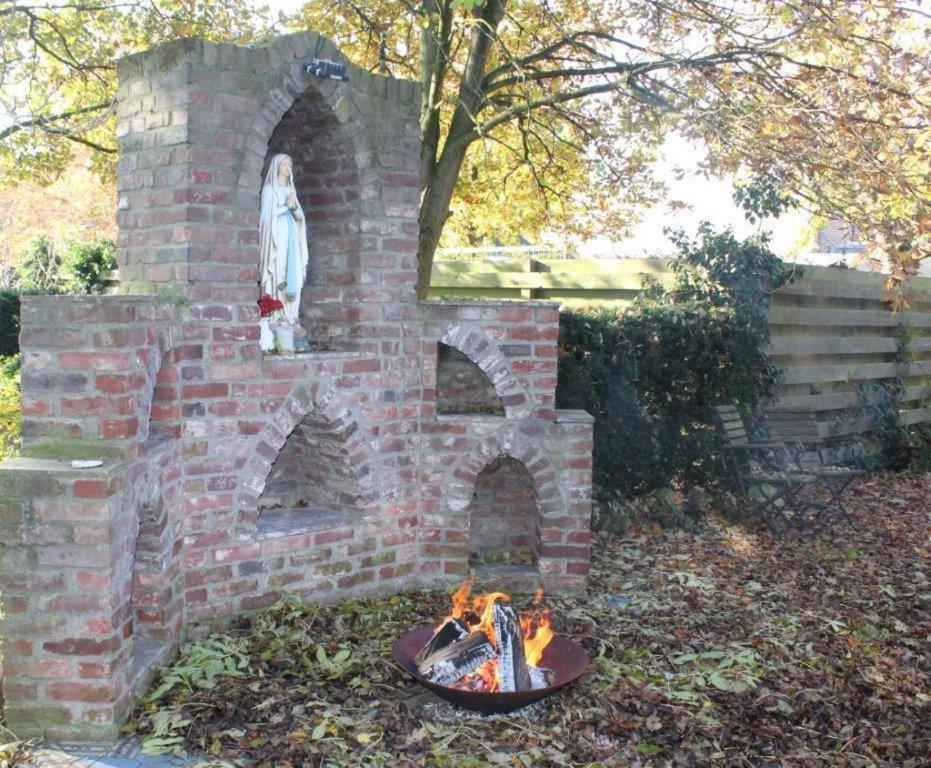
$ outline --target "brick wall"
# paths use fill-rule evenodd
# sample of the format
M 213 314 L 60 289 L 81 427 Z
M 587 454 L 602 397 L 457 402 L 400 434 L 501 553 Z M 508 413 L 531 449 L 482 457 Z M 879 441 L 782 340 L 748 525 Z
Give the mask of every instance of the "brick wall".
M 437 413 L 436 346 L 424 358 L 424 418 L 421 425 L 426 447 L 420 467 L 423 499 L 421 573 L 437 581 L 469 574 L 470 509 L 482 471 L 508 457 L 527 471 L 534 485 L 540 545 L 532 574 L 547 589 L 576 589 L 584 586 L 589 564 L 591 497 L 591 416 L 580 412 L 555 410 L 556 340 L 558 333 L 558 305 L 545 302 L 422 302 L 425 326 L 424 337 L 455 348 L 477 366 L 492 383 L 506 414 L 443 415 Z M 525 574 L 515 581 L 522 587 L 529 583 Z
M 558 310 L 554 304 L 449 304 L 415 301 L 419 141 L 417 86 L 348 67 L 349 82 L 313 79 L 300 70 L 311 54 L 343 60 L 331 43 L 308 31 L 247 48 L 186 39 L 120 60 L 118 102 L 120 296 L 28 298 L 23 307 L 24 456 L 0 467 L 0 589 L 8 602 L 4 622 L 7 718 L 20 735 L 103 736 L 115 733 L 152 659 L 166 656 L 186 627 L 270 604 L 286 592 L 324 601 L 455 581 L 468 574 L 470 507 L 482 469 L 502 458 L 532 485 L 536 507 L 520 518 L 538 532 L 537 561 L 522 577 L 556 589 L 584 587 L 588 565 L 591 423 L 587 415 L 554 411 Z M 271 153 L 293 153 L 299 194 L 309 223 L 311 259 L 300 319 L 318 345 L 312 353 L 263 356 L 258 344 L 258 210 L 263 171 Z M 437 415 L 438 346 L 442 343 L 483 374 L 502 414 Z M 99 470 L 73 470 L 68 459 L 106 458 Z M 484 505 L 483 524 L 492 525 L 492 509 Z
M 17 734 L 43 732 L 53 739 L 116 734 L 131 705 L 133 657 L 125 638 L 131 636 L 132 546 L 138 524 L 126 510 L 133 507 L 126 463 L 111 462 L 95 470 L 72 470 L 67 462 L 16 458 L 0 465 L 0 508 L 2 512 L 4 548 L 0 557 L 0 580 L 3 586 L 4 690 L 6 726 Z

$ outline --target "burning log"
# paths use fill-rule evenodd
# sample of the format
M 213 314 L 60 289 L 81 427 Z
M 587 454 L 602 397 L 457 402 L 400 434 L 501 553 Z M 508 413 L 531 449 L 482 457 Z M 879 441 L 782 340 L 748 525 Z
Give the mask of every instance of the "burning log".
M 551 686 L 555 679 L 555 672 L 551 669 L 530 666 L 529 670 L 532 688 L 537 689 L 545 688 Z
M 469 635 L 469 629 L 465 624 L 457 619 L 450 618 L 445 621 L 436 632 L 431 639 L 415 657 L 415 664 L 421 665 L 426 658 L 437 651 L 464 638 Z
M 544 651 L 554 636 L 548 611 L 539 609 L 539 594 L 535 601 L 536 611 L 519 615 L 504 592 L 494 592 L 469 599 L 470 584 L 466 583 L 454 594 L 451 614 L 434 632 L 413 659 L 419 673 L 431 683 L 464 691 L 491 693 L 519 693 L 551 687 L 557 677 L 552 670 L 540 667 Z
M 525 657 L 521 628 L 517 613 L 513 606 L 495 601 L 493 608 L 493 618 L 495 638 L 498 646 L 499 690 L 505 692 L 526 691 L 532 688 L 530 673 Z
M 448 685 L 474 672 L 476 668 L 485 662 L 494 659 L 496 655 L 495 650 L 483 632 L 475 632 L 460 640 L 451 643 L 435 651 L 427 656 L 417 665 L 420 672 L 427 680 L 440 685 Z

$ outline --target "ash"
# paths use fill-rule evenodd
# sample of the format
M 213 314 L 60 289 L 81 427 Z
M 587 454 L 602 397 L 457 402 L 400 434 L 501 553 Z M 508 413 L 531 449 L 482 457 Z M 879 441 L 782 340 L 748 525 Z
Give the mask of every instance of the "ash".
M 509 712 L 485 714 L 455 706 L 439 699 L 423 704 L 421 710 L 423 715 L 440 722 L 457 722 L 464 719 L 485 721 L 498 720 L 509 720 L 517 718 L 528 719 L 538 719 L 548 710 L 548 702 L 541 700 Z

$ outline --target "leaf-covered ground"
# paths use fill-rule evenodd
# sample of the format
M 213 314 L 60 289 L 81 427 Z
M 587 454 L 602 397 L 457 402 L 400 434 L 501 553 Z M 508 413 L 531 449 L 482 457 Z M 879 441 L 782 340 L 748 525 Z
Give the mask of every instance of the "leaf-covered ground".
M 712 514 L 699 532 L 645 532 L 598 539 L 589 597 L 552 601 L 558 630 L 580 640 L 594 659 L 590 670 L 576 685 L 553 697 L 530 717 L 515 715 L 493 720 L 443 716 L 441 710 L 411 704 L 418 691 L 391 660 L 390 646 L 398 634 L 444 615 L 449 601 L 445 593 L 419 593 L 334 606 L 281 606 L 257 617 L 238 619 L 226 634 L 192 644 L 157 684 L 157 700 L 142 707 L 135 726 L 165 750 L 177 744 L 215 756 L 215 765 L 274 766 L 625 766 L 926 766 L 931 764 L 931 599 L 929 551 L 931 476 L 897 475 L 864 479 L 849 495 L 853 523 L 801 539 L 778 541 L 754 524 L 733 525 Z

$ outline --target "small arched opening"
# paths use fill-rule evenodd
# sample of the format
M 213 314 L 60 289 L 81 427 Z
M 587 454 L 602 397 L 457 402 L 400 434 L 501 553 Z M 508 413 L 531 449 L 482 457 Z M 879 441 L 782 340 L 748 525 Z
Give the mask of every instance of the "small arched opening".
M 148 408 L 148 421 L 145 434 L 146 448 L 149 452 L 160 447 L 181 436 L 181 425 L 182 409 L 180 393 L 180 371 L 176 361 L 176 353 L 174 349 L 163 352 L 160 365 L 154 377 Z
M 312 411 L 301 420 L 288 436 L 273 463 L 258 502 L 258 534 L 263 537 L 292 534 L 358 520 L 363 517 L 363 496 L 357 469 L 353 466 L 347 442 L 351 436 L 345 429 L 341 430 L 318 412 Z
M 476 479 L 469 509 L 469 543 L 470 563 L 473 567 L 505 564 L 535 568 L 540 554 L 540 519 L 537 495 L 533 478 L 523 463 L 507 455 L 499 455 L 481 470 Z
M 437 347 L 436 393 L 437 413 L 441 415 L 462 414 L 480 414 L 504 417 L 505 411 L 502 402 L 487 374 L 466 355 L 454 347 L 440 342 Z

